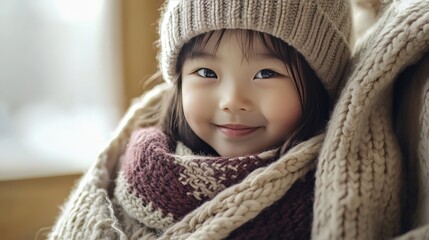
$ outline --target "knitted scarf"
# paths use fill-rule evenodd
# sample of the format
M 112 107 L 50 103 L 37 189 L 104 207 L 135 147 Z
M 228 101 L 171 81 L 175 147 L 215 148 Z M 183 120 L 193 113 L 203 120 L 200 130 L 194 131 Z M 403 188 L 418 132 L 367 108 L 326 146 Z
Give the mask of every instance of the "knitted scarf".
M 234 230 L 253 222 L 276 202 L 280 202 L 293 188 L 314 166 L 314 159 L 318 159 L 317 163 L 312 239 L 388 239 L 395 236 L 399 239 L 429 239 L 429 223 L 423 221 L 405 234 L 400 231 L 399 223 L 400 219 L 399 186 L 402 181 L 400 155 L 391 124 L 391 105 L 391 88 L 396 77 L 403 69 L 419 60 L 429 49 L 429 5 L 427 0 L 396 0 L 385 12 L 356 53 L 346 78 L 347 83 L 333 112 L 326 136 L 318 136 L 300 144 L 267 166 L 256 169 L 240 182 L 223 190 L 165 230 L 160 238 L 167 239 L 219 239 L 232 236 Z M 52 239 L 125 239 L 157 237 L 140 225 L 127 224 L 112 198 L 111 188 L 116 177 L 117 166 L 132 132 L 138 128 L 154 125 L 157 120 L 149 110 L 159 108 L 159 102 L 166 93 L 167 85 L 160 85 L 136 101 L 123 118 L 113 138 L 94 164 L 85 174 L 70 196 L 49 236 Z M 421 166 L 428 166 L 427 134 L 421 144 Z M 427 202 L 421 202 L 420 211 L 427 214 L 429 207 Z M 422 134 L 427 132 L 427 110 L 421 114 L 426 119 Z M 428 189 L 427 181 L 423 181 L 421 188 Z M 262 225 L 270 225 L 274 218 Z M 428 167 L 421 170 L 428 174 Z M 134 232 L 130 238 L 128 232 Z
M 407 67 L 417 62 L 424 54 L 429 52 L 429 0 L 384 0 L 388 4 L 377 22 L 359 42 L 345 78 L 345 86 L 337 102 L 329 123 L 325 142 L 319 155 L 316 176 L 314 215 L 312 237 L 319 239 L 389 239 L 402 234 L 401 239 L 429 239 L 429 221 L 421 222 L 418 228 L 404 235 L 401 227 L 401 216 L 401 188 L 415 188 L 416 185 L 407 186 L 403 174 L 403 158 L 393 129 L 392 118 L 393 87 L 397 76 Z M 410 93 L 417 102 L 423 97 L 415 90 Z M 418 205 L 428 213 L 429 204 L 426 202 Z M 418 123 L 400 122 L 404 125 L 412 124 L 424 126 L 424 119 Z M 424 191 L 429 188 L 426 180 L 419 188 Z M 423 153 L 420 157 L 422 161 L 429 156 Z M 407 85 L 414 79 L 406 78 Z M 421 173 L 416 172 L 411 173 L 416 176 Z M 428 168 L 421 167 L 423 172 Z
M 193 155 L 191 151 L 180 142 L 176 144 L 159 130 L 155 128 L 148 128 L 135 131 L 131 136 L 118 177 L 116 181 L 115 197 L 128 216 L 135 219 L 146 227 L 156 230 L 158 236 L 189 213 L 211 199 L 225 189 L 240 182 L 254 170 L 268 165 L 276 160 L 276 150 L 271 150 L 258 154 L 234 158 L 201 156 Z M 278 201 L 266 209 L 254 219 L 238 228 L 230 234 L 228 238 L 247 239 L 269 239 L 286 237 L 290 239 L 309 239 L 311 231 L 312 212 L 314 181 L 314 171 L 310 171 L 304 178 L 297 181 L 287 193 Z M 127 233 L 131 236 L 135 233 Z

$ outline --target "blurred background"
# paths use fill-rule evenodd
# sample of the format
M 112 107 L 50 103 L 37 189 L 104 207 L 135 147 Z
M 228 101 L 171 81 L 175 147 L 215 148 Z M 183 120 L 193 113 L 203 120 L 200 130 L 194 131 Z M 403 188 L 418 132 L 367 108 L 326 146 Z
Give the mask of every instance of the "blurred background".
M 95 161 L 99 153 L 108 142 L 121 117 L 133 99 L 146 91 L 144 81 L 157 71 L 156 48 L 154 44 L 161 0 L 0 0 L 0 239 L 44 239 L 58 214 L 61 205 L 82 173 Z M 360 23 L 354 27 L 355 35 L 354 41 L 368 29 L 374 21 L 379 5 L 376 0 L 352 0 L 354 11 L 354 21 Z
M 40 239 L 44 239 L 47 231 L 53 223 L 61 205 L 79 176 L 93 163 L 102 149 L 108 142 L 122 115 L 132 100 L 144 91 L 144 81 L 156 71 L 156 50 L 155 46 L 157 21 L 162 0 L 157 0 L 0 0 L 0 239 L 35 239 L 36 235 Z

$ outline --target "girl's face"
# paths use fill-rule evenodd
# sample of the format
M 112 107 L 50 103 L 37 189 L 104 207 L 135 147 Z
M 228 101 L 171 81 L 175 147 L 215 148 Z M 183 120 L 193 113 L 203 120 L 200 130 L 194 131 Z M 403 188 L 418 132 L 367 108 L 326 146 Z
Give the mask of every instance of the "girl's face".
M 221 156 L 236 157 L 262 152 L 282 145 L 298 124 L 301 114 L 301 107 L 298 93 L 285 65 L 282 61 L 269 54 L 257 37 L 253 40 L 251 48 L 247 53 L 243 53 L 243 31 L 237 30 L 226 30 L 218 46 L 219 32 L 215 32 L 201 51 L 185 59 L 182 70 L 182 89 L 183 109 L 186 121 L 195 134 L 208 144 Z

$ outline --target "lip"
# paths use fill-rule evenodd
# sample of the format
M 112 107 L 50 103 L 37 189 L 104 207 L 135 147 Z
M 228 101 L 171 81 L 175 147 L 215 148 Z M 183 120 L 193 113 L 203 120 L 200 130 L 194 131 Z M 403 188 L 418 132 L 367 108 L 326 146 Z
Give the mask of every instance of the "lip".
M 249 135 L 256 131 L 259 127 L 254 127 L 245 125 L 237 124 L 226 124 L 222 125 L 216 125 L 220 131 L 224 134 L 229 137 L 241 137 Z

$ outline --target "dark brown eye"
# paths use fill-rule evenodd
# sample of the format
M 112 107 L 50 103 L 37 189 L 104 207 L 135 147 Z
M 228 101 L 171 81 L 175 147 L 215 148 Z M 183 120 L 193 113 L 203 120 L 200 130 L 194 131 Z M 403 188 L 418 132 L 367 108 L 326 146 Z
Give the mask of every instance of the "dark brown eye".
M 215 72 L 213 70 L 205 68 L 202 68 L 197 71 L 197 73 L 198 75 L 205 78 L 217 78 L 217 76 Z
M 279 75 L 277 72 L 267 69 L 263 69 L 261 70 L 256 74 L 254 78 L 257 79 L 263 79 L 275 77 Z

